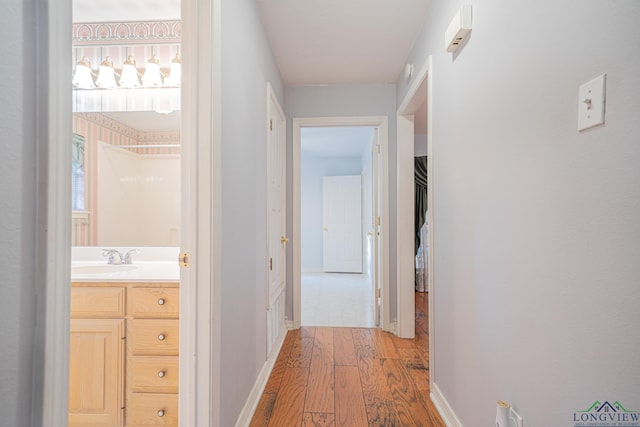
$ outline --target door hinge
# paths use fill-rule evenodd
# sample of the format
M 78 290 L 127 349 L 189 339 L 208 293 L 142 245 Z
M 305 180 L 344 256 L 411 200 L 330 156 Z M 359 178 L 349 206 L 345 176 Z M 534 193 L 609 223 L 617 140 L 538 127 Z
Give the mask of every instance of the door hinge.
M 376 300 L 380 299 L 380 289 L 378 288 L 376 288 L 375 296 Z
M 376 219 L 376 226 L 379 227 L 381 223 L 381 219 L 380 216 L 377 216 Z
M 179 255 L 179 266 L 183 268 L 188 268 L 190 264 L 190 257 L 189 253 L 185 252 Z
M 270 123 L 269 127 L 270 125 L 270 131 L 274 130 L 273 129 L 273 121 L 271 118 Z
M 269 267 L 272 272 L 273 269 L 273 260 L 274 259 L 270 258 L 269 263 Z
M 375 151 L 376 153 L 380 153 L 381 151 L 381 149 L 380 144 L 376 144 L 375 147 Z

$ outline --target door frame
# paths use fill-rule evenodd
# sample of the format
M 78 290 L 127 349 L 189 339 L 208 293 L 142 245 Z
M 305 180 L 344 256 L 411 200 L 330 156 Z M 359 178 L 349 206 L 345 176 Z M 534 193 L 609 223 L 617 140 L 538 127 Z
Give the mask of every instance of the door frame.
M 380 227 L 382 240 L 380 273 L 381 289 L 381 305 L 382 309 L 380 327 L 386 331 L 390 331 L 391 323 L 389 309 L 389 220 L 389 194 L 388 153 L 388 116 L 361 116 L 359 117 L 317 117 L 293 118 L 292 123 L 293 158 L 292 179 L 293 234 L 291 239 L 293 256 L 293 317 L 292 321 L 294 329 L 300 328 L 301 324 L 301 129 L 305 127 L 336 127 L 363 126 L 378 127 L 380 131 L 381 160 L 382 164 L 381 177 L 382 186 L 380 190 L 382 202 L 381 223 Z
M 434 256 L 434 214 L 435 210 L 433 192 L 434 185 L 433 164 L 433 73 L 432 56 L 429 55 L 411 84 L 397 111 L 398 173 L 398 260 L 398 335 L 407 338 L 413 338 L 415 334 L 415 273 L 414 252 L 415 248 L 414 229 L 414 210 L 407 207 L 414 207 L 414 162 L 413 158 L 414 132 L 413 116 L 418 107 L 427 101 L 427 165 L 428 177 L 427 184 L 429 215 L 430 247 L 428 261 L 429 274 L 428 285 L 429 368 L 431 373 L 429 379 L 432 390 L 435 377 L 435 339 L 434 320 L 435 314 L 434 301 L 436 289 L 435 285 Z
M 181 251 L 190 252 L 194 268 L 181 270 L 181 312 L 193 314 L 187 321 L 180 321 L 180 386 L 179 405 L 181 426 L 217 426 L 220 422 L 220 367 L 219 350 L 220 330 L 220 312 L 219 307 L 221 283 L 219 263 L 221 250 L 219 229 L 221 221 L 220 209 L 221 189 L 220 170 L 221 134 L 220 130 L 221 44 L 221 0 L 182 0 L 183 41 L 182 50 L 190 53 L 183 62 L 182 109 L 182 141 L 194 141 L 183 145 L 183 156 L 189 163 L 189 171 L 183 171 L 183 178 L 189 180 L 189 191 L 180 197 L 192 213 L 181 221 L 189 226 L 182 233 Z M 50 71 L 41 78 L 42 86 L 38 93 L 39 107 L 43 120 L 39 133 L 41 143 L 39 163 L 44 170 L 40 177 L 38 251 L 36 264 L 45 267 L 38 270 L 38 282 L 43 284 L 43 291 L 37 295 L 38 303 L 45 308 L 39 311 L 36 334 L 44 336 L 44 347 L 36 350 L 35 363 L 42 366 L 41 390 L 36 391 L 33 401 L 34 425 L 41 425 L 45 420 L 52 425 L 66 425 L 68 417 L 71 232 L 70 224 L 71 188 L 70 184 L 71 158 L 71 131 L 72 111 L 70 78 L 72 74 L 71 35 L 71 0 L 57 0 L 53 3 L 41 5 L 43 27 L 47 38 L 39 48 L 38 58 L 47 58 L 43 68 Z M 211 285 L 197 287 L 196 282 Z

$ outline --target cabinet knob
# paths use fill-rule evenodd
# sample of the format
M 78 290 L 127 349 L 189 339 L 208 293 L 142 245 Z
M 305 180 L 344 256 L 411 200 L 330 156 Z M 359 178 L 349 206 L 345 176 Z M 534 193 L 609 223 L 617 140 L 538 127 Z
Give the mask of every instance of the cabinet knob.
M 159 372 L 158 370 L 158 376 L 159 378 L 163 378 L 165 375 L 166 374 L 164 370 L 160 370 Z
M 163 409 L 159 409 L 157 413 L 158 417 L 163 417 L 165 415 L 165 411 Z
M 159 298 L 158 301 L 158 305 L 164 305 L 165 303 L 165 299 L 163 298 Z
M 164 341 L 165 339 L 165 335 L 163 334 L 159 334 L 158 336 L 158 340 L 160 341 Z

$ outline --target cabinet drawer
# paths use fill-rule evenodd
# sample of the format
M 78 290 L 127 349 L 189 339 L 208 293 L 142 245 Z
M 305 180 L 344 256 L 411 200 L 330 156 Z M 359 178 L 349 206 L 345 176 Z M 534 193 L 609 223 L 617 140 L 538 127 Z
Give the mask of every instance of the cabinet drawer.
M 131 357 L 131 365 L 129 366 L 131 390 L 135 392 L 160 393 L 178 393 L 179 374 L 178 367 L 178 357 L 173 356 L 167 357 L 138 357 Z
M 178 426 L 178 394 L 161 394 L 131 393 L 129 403 L 127 410 L 127 426 Z
M 150 287 L 148 288 L 131 288 L 129 291 L 128 306 L 129 304 L 129 314 L 137 318 L 179 318 L 179 288 L 158 288 Z
M 121 287 L 80 287 L 71 287 L 71 318 L 113 318 L 124 317 L 125 313 L 125 288 Z
M 177 356 L 179 348 L 179 320 L 149 319 L 133 319 L 128 322 L 128 333 L 127 337 L 131 350 L 131 354 L 135 356 L 145 356 L 156 355 Z

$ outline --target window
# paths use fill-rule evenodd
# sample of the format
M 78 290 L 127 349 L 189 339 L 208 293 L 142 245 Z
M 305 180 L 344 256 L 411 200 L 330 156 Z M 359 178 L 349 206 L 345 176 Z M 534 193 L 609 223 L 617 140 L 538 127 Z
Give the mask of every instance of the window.
M 85 140 L 83 136 L 77 134 L 73 134 L 72 143 L 72 210 L 77 211 L 86 211 L 85 202 Z

